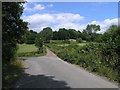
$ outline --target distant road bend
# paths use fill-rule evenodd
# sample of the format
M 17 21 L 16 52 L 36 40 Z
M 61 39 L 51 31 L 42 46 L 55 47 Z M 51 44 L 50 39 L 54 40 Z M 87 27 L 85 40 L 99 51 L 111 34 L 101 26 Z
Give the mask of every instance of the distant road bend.
M 15 88 L 118 88 L 117 86 L 110 82 L 105 80 L 100 77 L 90 73 L 81 68 L 74 65 L 68 63 L 64 61 L 59 58 L 53 53 L 49 50 L 47 48 L 47 55 L 45 56 L 38 57 L 26 58 L 26 60 L 24 60 L 25 66 L 25 73 L 17 82 L 15 86 Z

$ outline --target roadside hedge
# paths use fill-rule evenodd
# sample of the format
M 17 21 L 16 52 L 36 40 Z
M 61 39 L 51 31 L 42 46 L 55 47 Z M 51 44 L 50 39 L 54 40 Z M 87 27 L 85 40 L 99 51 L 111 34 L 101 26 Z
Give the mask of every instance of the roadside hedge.
M 112 48 L 108 45 L 104 43 L 92 43 L 82 46 L 80 46 L 76 44 L 71 44 L 67 46 L 59 46 L 56 44 L 51 44 L 47 45 L 52 51 L 58 55 L 58 57 L 59 57 L 65 61 L 69 62 L 73 64 L 76 64 L 92 72 L 96 72 L 97 74 L 102 75 L 108 77 L 108 79 L 119 82 L 119 75 L 118 71 L 119 72 L 118 64 L 119 54 L 114 50 L 116 49 Z

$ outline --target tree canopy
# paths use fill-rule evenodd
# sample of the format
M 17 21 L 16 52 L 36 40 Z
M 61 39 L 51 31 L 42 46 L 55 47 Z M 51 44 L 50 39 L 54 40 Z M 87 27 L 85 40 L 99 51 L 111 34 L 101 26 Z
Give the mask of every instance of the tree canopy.
M 28 23 L 23 21 L 21 18 L 20 18 L 23 12 L 23 9 L 22 2 L 3 2 L 2 5 L 2 27 L 3 25 L 2 30 L 2 51 L 5 51 L 3 52 L 2 52 L 3 62 L 6 61 L 10 61 L 13 56 L 14 56 L 16 45 L 20 40 L 22 36 L 25 32 L 25 29 L 29 28 L 27 26 Z
M 84 33 L 86 36 L 87 41 L 94 41 L 96 38 L 96 32 L 99 31 L 100 31 L 100 25 L 93 24 L 89 25 L 89 23 L 84 31 Z
M 45 27 L 47 28 L 43 28 L 43 29 L 40 33 L 41 38 L 44 42 L 48 42 L 52 39 L 53 35 L 53 32 L 51 28 L 49 27 Z

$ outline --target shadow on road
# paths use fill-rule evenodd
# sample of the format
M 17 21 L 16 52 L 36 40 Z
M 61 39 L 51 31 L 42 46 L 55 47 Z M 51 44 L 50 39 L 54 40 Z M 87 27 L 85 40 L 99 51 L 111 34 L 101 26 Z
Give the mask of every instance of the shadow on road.
M 68 84 L 64 81 L 54 80 L 54 76 L 45 76 L 44 74 L 40 75 L 34 75 L 24 74 L 21 78 L 17 83 L 15 86 L 15 88 L 50 88 L 56 90 L 54 89 L 61 88 L 70 89 L 70 87 L 66 85 Z

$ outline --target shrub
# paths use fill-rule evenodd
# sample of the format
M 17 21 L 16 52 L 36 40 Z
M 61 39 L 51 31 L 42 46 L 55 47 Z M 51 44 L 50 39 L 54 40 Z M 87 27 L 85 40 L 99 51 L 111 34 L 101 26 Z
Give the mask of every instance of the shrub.
M 37 37 L 35 41 L 35 46 L 39 48 L 40 50 L 43 46 L 43 42 L 41 38 L 39 37 Z

